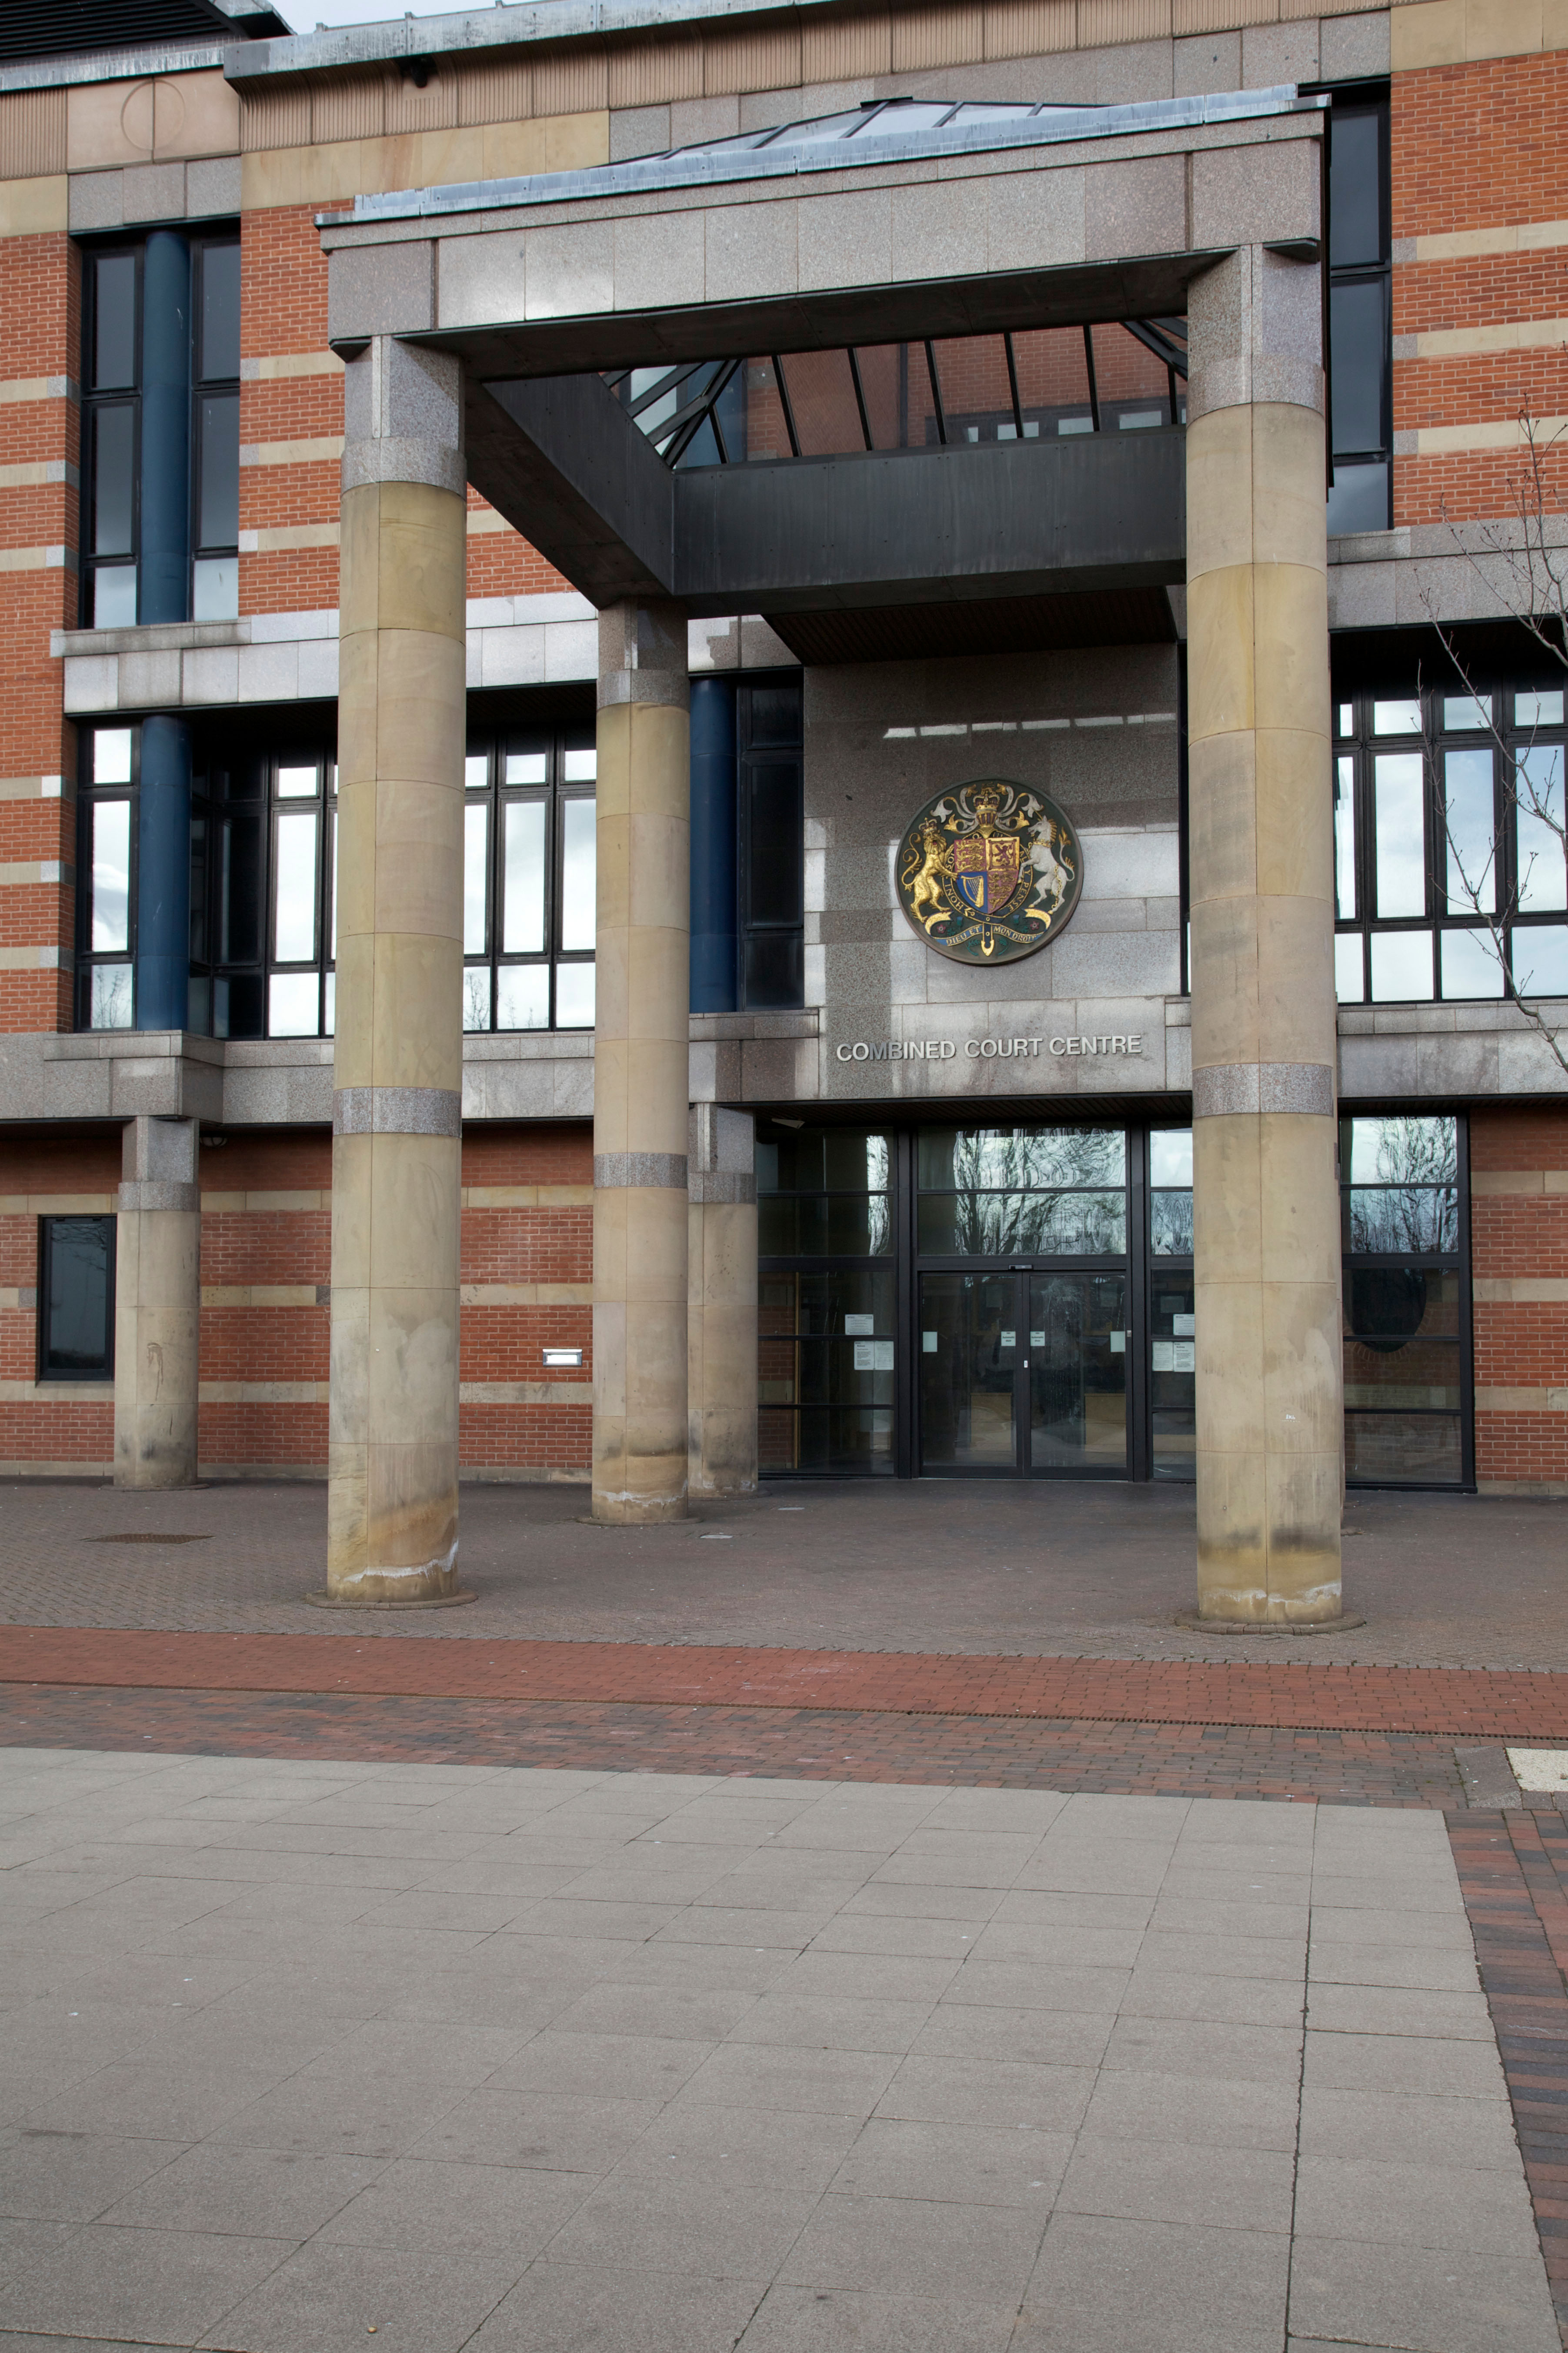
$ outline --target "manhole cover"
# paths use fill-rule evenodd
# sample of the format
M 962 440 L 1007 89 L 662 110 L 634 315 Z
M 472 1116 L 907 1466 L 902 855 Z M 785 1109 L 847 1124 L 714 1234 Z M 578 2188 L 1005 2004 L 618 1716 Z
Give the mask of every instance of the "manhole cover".
M 155 1532 L 124 1532 L 89 1537 L 88 1542 L 107 1545 L 176 1545 L 211 1540 L 206 1534 Z

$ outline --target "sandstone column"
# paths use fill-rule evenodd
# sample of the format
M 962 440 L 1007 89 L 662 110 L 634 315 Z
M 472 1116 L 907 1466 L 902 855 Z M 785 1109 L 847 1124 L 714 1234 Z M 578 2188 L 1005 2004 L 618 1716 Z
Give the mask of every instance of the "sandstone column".
M 330 1479 L 327 1601 L 364 1606 L 430 1605 L 457 1598 L 458 1293 L 466 524 L 460 363 L 378 336 L 347 366 L 342 483 L 338 797 L 339 859 L 331 1265 Z
M 637 1523 L 684 1516 L 688 1504 L 688 1164 L 689 942 L 689 741 L 686 615 L 679 606 L 655 602 L 616 605 L 600 614 L 597 751 L 597 954 L 595 1087 L 594 1517 L 605 1522 Z
M 705 1103 L 690 1109 L 689 1152 L 689 1305 L 688 1309 L 689 1479 L 691 1494 L 718 1498 L 755 1492 L 757 1481 L 758 1319 L 757 1311 L 757 1221 L 753 1119 Z
M 1342 1474 L 1341 1262 L 1335 1145 L 1336 1061 L 1321 278 L 1317 268 L 1256 248 L 1242 249 L 1195 281 L 1188 308 L 1192 364 L 1187 430 L 1189 756 L 1199 1612 L 1215 1620 L 1323 1623 L 1340 1616 Z
M 196 1480 L 200 1280 L 199 1134 L 195 1120 L 137 1116 L 124 1129 L 115 1248 L 114 1482 L 118 1487 L 163 1489 L 188 1486 Z

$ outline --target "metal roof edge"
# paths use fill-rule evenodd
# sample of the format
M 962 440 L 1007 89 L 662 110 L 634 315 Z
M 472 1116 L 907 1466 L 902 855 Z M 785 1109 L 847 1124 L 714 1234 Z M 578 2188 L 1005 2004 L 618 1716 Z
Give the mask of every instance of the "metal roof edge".
M 470 51 L 632 34 L 766 15 L 787 17 L 837 5 L 837 0 L 494 0 L 494 4 L 468 14 L 422 18 L 411 16 L 387 22 L 248 42 L 226 54 L 226 73 L 237 85 L 260 79 L 394 63 L 402 58 L 443 57 Z
M 1038 146 L 1299 114 L 1321 116 L 1329 105 L 1325 96 L 1303 98 L 1294 86 L 1055 111 L 1046 117 L 972 122 L 942 129 L 790 144 L 784 140 L 762 150 L 684 151 L 571 171 L 358 196 L 352 214 L 317 215 L 317 227 L 325 228 L 585 200 L 612 195 L 710 185 Z
M 193 42 L 189 44 L 166 43 L 118 51 L 82 52 L 0 66 L 0 95 L 33 90 L 222 68 L 232 52 L 229 43 Z

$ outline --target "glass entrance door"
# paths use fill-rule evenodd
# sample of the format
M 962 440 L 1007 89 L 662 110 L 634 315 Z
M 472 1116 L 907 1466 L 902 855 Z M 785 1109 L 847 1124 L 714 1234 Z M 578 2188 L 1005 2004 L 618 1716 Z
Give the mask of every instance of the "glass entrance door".
M 919 1291 L 919 1376 L 921 1472 L 937 1475 L 1125 1474 L 1127 1461 L 1126 1278 L 1121 1271 L 1051 1272 L 1002 1271 L 923 1273 Z
M 1126 1277 L 1120 1271 L 1034 1274 L 1023 1279 L 1028 1293 L 1027 1358 L 1028 1468 L 1033 1472 L 1125 1473 L 1127 1463 L 1127 1349 Z

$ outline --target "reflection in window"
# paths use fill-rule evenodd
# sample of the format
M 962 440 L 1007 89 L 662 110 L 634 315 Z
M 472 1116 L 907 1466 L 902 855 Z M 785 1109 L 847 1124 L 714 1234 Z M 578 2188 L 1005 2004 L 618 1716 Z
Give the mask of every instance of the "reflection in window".
M 1384 919 L 1424 915 L 1426 911 L 1426 879 L 1424 820 L 1424 761 L 1420 753 L 1377 755 L 1373 763 L 1374 870 L 1378 916 Z
M 846 1261 L 887 1260 L 892 1250 L 890 1139 L 884 1134 L 852 1128 L 786 1128 L 770 1122 L 756 1144 L 756 1175 L 759 1208 L 759 1441 L 761 1468 L 776 1472 L 873 1474 L 891 1473 L 896 1339 L 894 1281 L 890 1266 L 856 1266 Z
M 1332 472 L 1327 520 L 1330 534 L 1386 531 L 1391 519 L 1391 250 L 1387 100 L 1345 96 L 1333 102 L 1329 116 L 1329 413 Z
M 113 1373 L 114 1263 L 115 1219 L 111 1217 L 57 1216 L 39 1219 L 39 1305 L 37 1377 L 40 1380 L 107 1380 Z
M 595 1006 L 596 756 L 592 723 L 557 733 L 533 730 L 469 745 L 465 761 L 465 934 L 464 1025 L 468 1030 L 592 1028 Z
M 134 765 L 138 731 L 126 727 L 83 731 L 80 740 L 81 770 L 79 813 L 79 863 L 86 885 L 78 895 L 78 1025 L 91 1029 L 129 1029 L 134 1024 L 132 873 L 137 798 Z
M 1336 873 L 1336 989 L 1340 1002 L 1494 1001 L 1509 993 L 1549 995 L 1568 983 L 1553 937 L 1568 907 L 1568 878 L 1562 839 L 1564 760 L 1563 690 L 1493 684 L 1464 692 L 1362 693 L 1337 702 L 1333 811 Z M 1497 938 L 1477 916 L 1500 916 Z
M 1341 1166 L 1344 1197 L 1343 1354 L 1347 1480 L 1352 1484 L 1458 1485 L 1465 1478 L 1465 1368 L 1462 1346 L 1463 1272 L 1458 1121 L 1452 1116 L 1345 1119 L 1341 1129 Z
M 1126 1145 L 1122 1130 L 1018 1128 L 1015 1129 L 922 1131 L 919 1149 L 918 1249 L 928 1255 L 984 1257 L 1011 1255 L 1121 1255 L 1126 1249 Z

